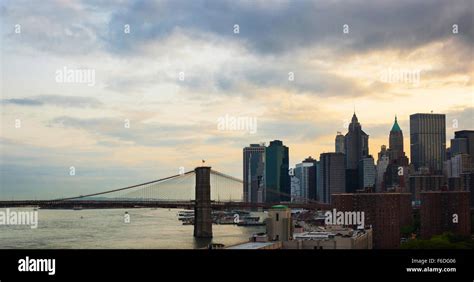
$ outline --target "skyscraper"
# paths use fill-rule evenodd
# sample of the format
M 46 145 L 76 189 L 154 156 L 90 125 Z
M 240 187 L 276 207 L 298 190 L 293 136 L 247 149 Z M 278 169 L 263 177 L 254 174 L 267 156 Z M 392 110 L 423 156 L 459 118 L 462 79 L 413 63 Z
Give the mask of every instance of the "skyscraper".
M 464 140 L 462 141 L 458 141 L 461 148 L 451 148 L 451 152 L 453 155 L 457 153 L 465 153 L 469 154 L 471 157 L 471 165 L 474 169 L 474 130 L 463 130 L 461 131 L 456 131 L 455 134 L 455 139 L 450 140 Z M 459 150 L 453 153 L 453 149 Z M 465 145 L 465 149 L 462 146 L 463 142 Z M 466 152 L 463 152 L 463 148 L 465 151 Z
M 301 195 L 301 200 L 307 199 L 316 200 L 317 173 L 316 168 L 317 170 L 317 161 L 310 157 L 307 157 L 302 163 L 296 164 L 295 171 L 294 170 L 295 176 L 299 179 L 300 191 Z
M 395 120 L 389 135 L 389 157 L 391 161 L 395 161 L 396 160 L 401 161 L 402 158 L 405 158 L 404 146 L 403 141 L 403 133 L 399 125 L 398 124 L 397 118 L 395 115 Z M 408 160 L 405 161 L 408 162 Z M 408 163 L 405 164 L 408 165 Z
M 354 192 L 359 188 L 359 179 L 358 164 L 361 159 L 369 155 L 368 142 L 369 136 L 363 131 L 355 113 L 354 113 L 350 124 L 349 125 L 348 132 L 345 136 L 345 146 L 344 144 L 345 155 L 346 173 L 345 171 L 346 179 L 345 181 L 346 185 L 345 192 Z
M 320 156 L 318 180 L 318 201 L 326 203 L 330 203 L 331 199 L 331 194 L 336 193 L 345 193 L 345 178 L 346 180 L 345 171 L 345 155 L 342 153 L 322 153 Z
M 451 140 L 451 155 L 450 159 L 446 161 L 446 169 L 448 180 L 448 185 L 450 190 L 470 191 L 470 203 L 471 207 L 474 206 L 474 131 L 472 130 L 455 131 L 455 138 Z
M 345 153 L 345 137 L 341 132 L 337 132 L 337 134 L 335 140 L 335 152 Z
M 299 178 L 294 175 L 291 175 L 290 177 L 291 189 L 291 202 L 300 202 L 302 197 L 300 181 Z
M 389 136 L 389 150 L 388 148 L 389 163 L 386 169 L 384 178 L 384 182 L 385 190 L 400 189 L 405 192 L 407 184 L 408 177 L 405 177 L 403 172 L 408 170 L 409 161 L 404 152 L 403 132 L 398 124 L 397 117 L 395 116 L 394 123 L 390 131 Z
M 250 144 L 250 146 L 243 149 L 243 189 L 244 201 L 247 202 L 257 203 L 258 202 L 264 202 L 264 190 L 265 154 L 265 144 Z
M 362 158 L 359 162 L 359 166 L 358 170 L 359 174 L 359 187 L 363 189 L 368 188 L 374 188 L 375 185 L 376 171 L 374 163 L 374 160 L 372 156 L 367 156 L 369 157 Z
M 411 161 L 416 171 L 422 168 L 427 168 L 433 173 L 439 173 L 442 171 L 446 153 L 446 119 L 444 114 L 422 114 L 419 113 L 410 115 L 410 135 L 411 157 Z
M 474 155 L 474 130 L 463 130 L 461 131 L 456 131 L 455 133 L 455 137 L 456 139 L 461 138 L 463 138 L 467 140 L 467 153 L 471 155 L 471 156 Z
M 378 154 L 378 158 L 376 168 L 376 187 L 375 192 L 380 192 L 385 190 L 384 179 L 384 175 L 389 164 L 389 159 L 387 150 L 385 145 L 381 145 L 381 150 Z
M 451 139 L 450 156 L 454 156 L 458 154 L 467 154 L 468 150 L 468 143 L 466 138 L 453 138 L 455 139 Z
M 289 151 L 288 147 L 283 145 L 282 141 L 278 140 L 270 141 L 270 145 L 266 148 L 265 153 L 265 202 L 274 203 L 284 201 L 290 201 L 291 187 L 289 172 Z
M 357 169 L 359 160 L 369 155 L 368 142 L 369 136 L 362 130 L 361 125 L 358 121 L 356 114 L 354 113 L 350 124 L 349 125 L 348 132 L 345 136 L 345 143 L 346 165 L 346 169 Z

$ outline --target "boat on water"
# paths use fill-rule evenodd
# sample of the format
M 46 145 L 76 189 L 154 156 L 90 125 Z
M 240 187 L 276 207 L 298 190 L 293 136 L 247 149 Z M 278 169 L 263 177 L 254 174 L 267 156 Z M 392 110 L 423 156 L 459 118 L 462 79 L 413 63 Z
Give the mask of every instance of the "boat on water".
M 257 222 L 251 221 L 245 222 L 247 221 L 242 221 L 237 223 L 237 226 L 263 226 L 266 224 L 263 222 Z
M 74 205 L 73 210 L 82 210 L 82 206 L 75 206 Z
M 238 226 L 261 226 L 265 225 L 265 222 L 260 222 L 260 217 L 256 216 L 246 216 L 239 220 L 237 223 Z
M 178 216 L 190 216 L 190 215 L 194 216 L 194 210 L 183 210 L 178 212 Z
M 182 225 L 194 225 L 194 219 L 190 220 L 184 220 L 182 223 Z
M 251 212 L 242 210 L 233 210 L 229 213 L 234 214 L 238 214 L 240 216 L 250 216 Z
M 179 211 L 177 215 L 178 216 L 178 220 L 183 221 L 183 223 L 189 221 L 193 220 L 194 222 L 194 210 L 181 210 L 183 211 Z
M 212 220 L 213 224 L 228 225 L 249 226 L 262 226 L 266 224 L 260 221 L 260 216 L 251 216 L 249 211 L 231 210 L 233 211 L 212 211 Z M 183 210 L 178 212 L 178 220 L 182 222 L 183 225 L 193 225 L 195 218 L 194 210 Z
M 190 216 L 179 216 L 178 219 L 180 221 L 185 221 L 194 220 L 194 215 Z
M 223 225 L 227 225 L 236 224 L 236 222 L 234 216 L 225 216 L 220 218 L 219 218 L 215 220 L 215 223 Z

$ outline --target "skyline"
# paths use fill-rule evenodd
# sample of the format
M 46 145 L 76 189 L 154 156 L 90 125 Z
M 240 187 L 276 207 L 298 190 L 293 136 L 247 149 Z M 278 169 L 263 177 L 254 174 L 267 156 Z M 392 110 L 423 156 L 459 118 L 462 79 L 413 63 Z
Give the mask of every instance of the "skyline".
M 249 144 L 282 140 L 290 149 L 290 167 L 308 157 L 319 158 L 320 153 L 334 151 L 334 141 L 337 131 L 347 132 L 343 125 L 350 120 L 354 108 L 364 131 L 369 135 L 369 152 L 375 159 L 381 145 L 388 145 L 388 136 L 396 114 L 404 135 L 405 152 L 410 156 L 409 114 L 430 112 L 446 114 L 447 147 L 455 131 L 474 129 L 474 112 L 472 48 L 474 41 L 474 27 L 470 24 L 472 1 L 452 2 L 432 1 L 385 3 L 365 1 L 339 2 L 281 1 L 269 6 L 261 2 L 199 1 L 192 3 L 181 1 L 166 2 L 134 1 L 115 5 L 111 2 L 53 1 L 40 4 L 6 0 L 1 5 L 2 24 L 1 165 L 1 192 L 5 195 L 68 195 L 124 186 L 178 173 L 180 166 L 193 170 L 202 160 L 224 172 L 242 179 L 242 149 Z M 226 116 L 255 118 L 258 126 L 256 132 L 218 130 L 219 119 Z M 70 83 L 65 78 L 68 70 L 94 70 L 94 83 Z M 71 178 L 68 170 L 73 165 L 77 174 Z M 394 77 L 397 72 L 408 76 L 401 80 Z M 21 119 L 21 128 L 15 128 L 15 119 Z M 459 33 L 453 33 L 453 23 L 459 26 Z M 425 20 L 437 17 L 436 23 Z M 343 33 L 347 23 L 348 33 Z M 19 23 L 21 32 L 16 34 Z M 456 119 L 458 128 L 453 128 Z

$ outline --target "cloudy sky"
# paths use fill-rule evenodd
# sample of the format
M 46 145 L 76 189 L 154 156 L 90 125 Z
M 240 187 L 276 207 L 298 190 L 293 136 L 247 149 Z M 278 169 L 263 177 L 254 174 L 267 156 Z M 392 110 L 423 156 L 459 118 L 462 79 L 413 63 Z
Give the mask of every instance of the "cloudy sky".
M 280 139 L 290 148 L 291 166 L 308 156 L 319 157 L 319 153 L 334 151 L 334 139 L 337 131 L 343 132 L 355 109 L 365 132 L 370 135 L 370 153 L 376 156 L 381 144 L 388 144 L 388 134 L 396 114 L 405 136 L 405 148 L 409 157 L 409 114 L 430 112 L 445 113 L 447 117 L 447 139 L 452 138 L 454 130 L 474 129 L 473 60 L 474 32 L 473 1 L 292 1 L 180 1 L 66 1 L 4 1 L 0 3 L 1 31 L 1 176 L 0 199 L 46 198 L 84 194 L 156 179 L 178 173 L 179 167 L 191 170 L 204 159 L 216 170 L 242 178 L 242 148 L 248 144 Z M 223 117 L 257 122 L 257 131 L 218 126 Z M 90 80 L 81 79 L 80 73 L 89 75 Z M 75 168 L 75 176 L 70 175 L 71 166 Z

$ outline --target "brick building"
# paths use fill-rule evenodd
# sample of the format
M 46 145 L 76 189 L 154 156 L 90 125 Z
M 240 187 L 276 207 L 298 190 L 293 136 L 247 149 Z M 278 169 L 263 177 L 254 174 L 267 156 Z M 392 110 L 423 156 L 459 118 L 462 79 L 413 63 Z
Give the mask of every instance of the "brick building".
M 469 204 L 470 198 L 470 192 L 466 191 L 429 191 L 420 193 L 421 202 L 420 211 L 420 219 L 421 223 L 420 230 L 420 234 L 423 239 L 428 239 L 435 235 L 441 234 L 444 232 L 453 232 L 454 234 L 465 235 L 470 235 L 470 208 Z
M 397 249 L 400 245 L 400 231 L 401 227 L 409 225 L 413 222 L 411 203 L 409 193 L 346 193 L 342 194 L 336 194 L 332 195 L 333 208 L 339 211 L 363 211 L 365 216 L 365 226 L 371 225 L 373 229 L 373 247 L 379 249 Z

